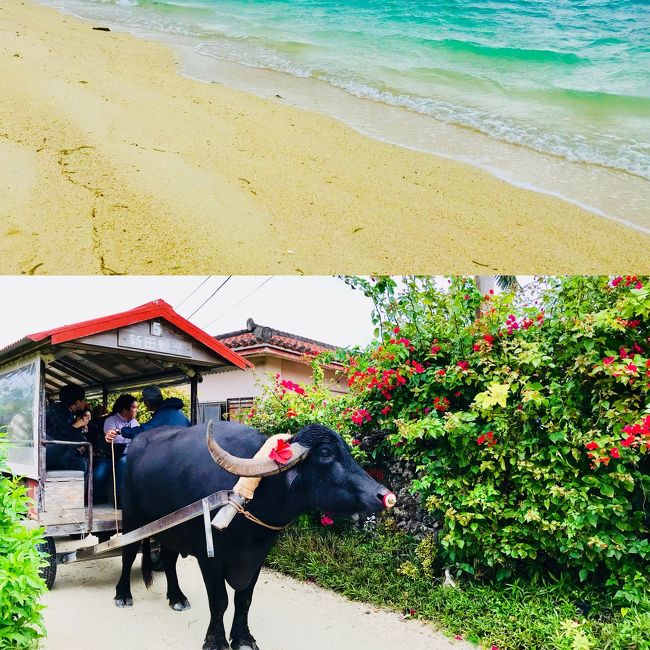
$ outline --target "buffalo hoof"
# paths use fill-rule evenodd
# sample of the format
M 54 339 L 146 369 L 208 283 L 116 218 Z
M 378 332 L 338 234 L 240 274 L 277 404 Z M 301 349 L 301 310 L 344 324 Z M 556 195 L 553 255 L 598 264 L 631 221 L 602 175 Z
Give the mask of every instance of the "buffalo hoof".
M 241 639 L 237 640 L 231 639 L 231 646 L 232 650 L 260 650 L 255 640 L 252 636 L 249 635 Z
M 169 600 L 169 606 L 175 611 L 184 611 L 190 609 L 191 605 L 187 599 L 183 598 L 183 599 L 176 601 Z
M 115 603 L 116 607 L 120 608 L 129 607 L 133 606 L 133 602 L 132 597 L 129 597 L 125 598 L 117 598 L 115 599 Z
M 207 637 L 202 647 L 202 650 L 230 650 L 230 646 L 225 639 L 219 640 L 213 637 Z

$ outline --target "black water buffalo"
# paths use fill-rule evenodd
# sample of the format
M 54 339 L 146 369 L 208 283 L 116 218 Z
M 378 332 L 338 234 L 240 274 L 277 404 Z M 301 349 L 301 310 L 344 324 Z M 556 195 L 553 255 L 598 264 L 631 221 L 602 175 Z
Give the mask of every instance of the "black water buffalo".
M 360 512 L 377 513 L 390 503 L 392 496 L 387 488 L 373 480 L 354 460 L 340 436 L 322 425 L 305 426 L 292 440 L 293 458 L 283 467 L 268 459 L 252 459 L 266 438 L 256 430 L 238 423 L 220 422 L 214 424 L 214 438 L 207 424 L 182 429 L 168 428 L 155 429 L 138 436 L 129 448 L 123 499 L 123 532 L 135 529 L 219 490 L 232 489 L 239 476 L 264 476 L 246 509 L 264 523 L 274 526 L 286 526 L 300 514 L 315 509 L 344 515 Z M 238 514 L 224 531 L 213 530 L 214 558 L 207 557 L 204 525 L 201 516 L 156 536 L 161 544 L 161 557 L 167 580 L 167 595 L 171 608 L 178 610 L 190 607 L 175 576 L 178 553 L 197 557 L 208 595 L 211 617 L 202 650 L 259 650 L 248 626 L 248 614 L 255 585 L 262 565 L 278 533 Z M 118 606 L 131 605 L 130 571 L 138 550 L 138 544 L 124 548 L 122 573 L 116 588 L 115 602 Z M 228 604 L 226 581 L 235 591 L 235 609 L 229 644 L 225 634 L 223 616 Z M 152 580 L 148 546 L 145 542 L 143 550 L 143 574 L 147 585 Z

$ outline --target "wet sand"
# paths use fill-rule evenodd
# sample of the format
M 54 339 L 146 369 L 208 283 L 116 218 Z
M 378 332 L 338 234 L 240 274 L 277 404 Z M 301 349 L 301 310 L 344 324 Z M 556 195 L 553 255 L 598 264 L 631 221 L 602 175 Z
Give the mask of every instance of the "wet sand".
M 562 200 L 512 186 L 473 166 L 376 141 L 327 116 L 215 84 L 203 83 L 179 76 L 171 48 L 121 33 L 92 30 L 93 25 L 31 3 L 8 0 L 0 7 L 0 73 L 5 91 L 0 95 L 0 273 L 155 274 L 172 273 L 481 273 L 501 272 L 534 273 L 650 271 L 649 236 L 587 212 Z

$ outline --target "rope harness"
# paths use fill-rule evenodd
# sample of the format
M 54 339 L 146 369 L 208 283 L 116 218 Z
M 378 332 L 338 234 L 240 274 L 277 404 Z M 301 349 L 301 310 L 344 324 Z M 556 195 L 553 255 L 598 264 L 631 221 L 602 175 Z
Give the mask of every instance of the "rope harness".
M 241 514 L 245 517 L 251 521 L 269 529 L 276 531 L 281 531 L 285 529 L 288 525 L 282 526 L 275 526 L 267 524 L 256 517 L 253 514 L 246 510 L 238 503 L 232 499 L 229 499 L 229 504 L 237 510 L 237 512 Z

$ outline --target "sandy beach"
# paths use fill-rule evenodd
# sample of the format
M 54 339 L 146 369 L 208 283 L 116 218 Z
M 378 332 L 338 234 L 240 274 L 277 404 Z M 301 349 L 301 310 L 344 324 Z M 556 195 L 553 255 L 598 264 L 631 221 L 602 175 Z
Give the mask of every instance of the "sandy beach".
M 0 8 L 0 74 L 4 86 L 0 101 L 0 233 L 0 274 L 358 273 L 482 273 L 501 272 L 536 273 L 650 271 L 650 236 L 583 210 L 560 199 L 518 188 L 472 166 L 387 144 L 362 135 L 330 117 L 229 88 L 183 78 L 177 71 L 174 52 L 168 47 L 120 33 L 94 30 L 97 26 L 28 2 L 6 0 Z

